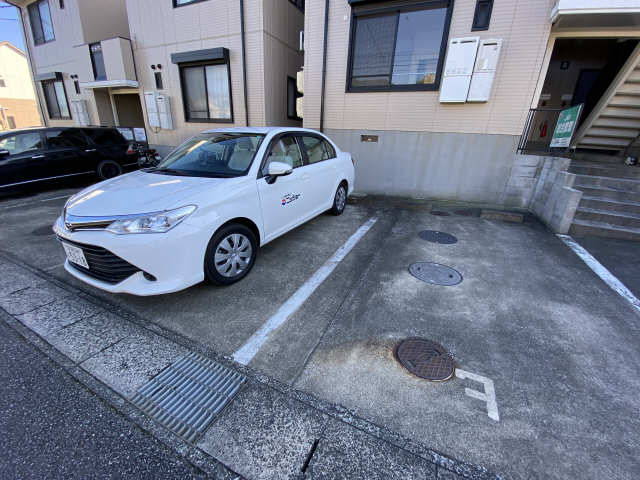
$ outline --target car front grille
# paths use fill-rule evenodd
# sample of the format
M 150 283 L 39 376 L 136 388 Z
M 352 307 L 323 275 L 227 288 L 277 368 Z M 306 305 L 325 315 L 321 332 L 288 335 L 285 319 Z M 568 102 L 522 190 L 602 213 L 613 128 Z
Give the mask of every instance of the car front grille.
M 81 248 L 89 265 L 89 269 L 72 262 L 68 263 L 75 269 L 98 280 L 112 284 L 117 284 L 141 270 L 137 267 L 133 265 L 104 248 L 96 246 L 84 244 L 68 240 L 58 236 L 58 240 L 75 246 Z

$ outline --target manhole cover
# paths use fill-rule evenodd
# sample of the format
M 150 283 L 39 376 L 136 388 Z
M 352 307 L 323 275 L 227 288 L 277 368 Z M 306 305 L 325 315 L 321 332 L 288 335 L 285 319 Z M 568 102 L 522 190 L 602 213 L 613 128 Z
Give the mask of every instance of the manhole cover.
M 459 272 L 449 266 L 428 262 L 417 262 L 409 265 L 409 271 L 413 276 L 426 283 L 437 285 L 451 286 L 459 284 L 463 278 Z
M 453 244 L 457 242 L 457 238 L 450 234 L 444 232 L 429 230 L 419 231 L 418 235 L 422 239 L 433 243 L 444 244 Z
M 413 338 L 401 341 L 396 347 L 394 353 L 397 360 L 411 373 L 419 377 L 432 381 L 443 381 L 452 377 L 455 370 L 455 363 L 453 359 L 441 345 L 435 342 L 425 339 Z
M 47 225 L 40 227 L 32 231 L 31 234 L 37 236 L 42 236 L 53 235 L 54 233 L 52 229 L 51 225 Z
M 450 214 L 449 212 L 445 211 L 436 210 L 432 210 L 430 213 L 435 216 L 449 216 Z
M 463 209 L 454 211 L 455 214 L 459 216 L 478 217 L 480 217 L 481 213 L 481 209 L 477 208 L 472 208 L 468 209 Z

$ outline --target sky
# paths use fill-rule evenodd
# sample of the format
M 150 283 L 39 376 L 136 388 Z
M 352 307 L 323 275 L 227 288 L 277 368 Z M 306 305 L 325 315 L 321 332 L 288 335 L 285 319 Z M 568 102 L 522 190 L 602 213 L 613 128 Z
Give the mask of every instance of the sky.
M 16 8 L 0 0 L 0 41 L 9 41 L 20 49 L 24 49 L 19 16 Z

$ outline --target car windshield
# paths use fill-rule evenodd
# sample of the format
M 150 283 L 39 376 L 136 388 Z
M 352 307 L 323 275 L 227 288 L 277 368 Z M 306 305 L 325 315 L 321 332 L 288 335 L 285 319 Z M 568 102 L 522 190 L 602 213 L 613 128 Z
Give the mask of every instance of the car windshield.
M 234 177 L 246 174 L 250 167 L 253 159 L 264 137 L 262 134 L 213 133 L 198 135 L 186 141 L 170 154 L 155 168 L 150 170 L 154 173 L 162 173 L 172 175 L 179 175 L 213 177 Z

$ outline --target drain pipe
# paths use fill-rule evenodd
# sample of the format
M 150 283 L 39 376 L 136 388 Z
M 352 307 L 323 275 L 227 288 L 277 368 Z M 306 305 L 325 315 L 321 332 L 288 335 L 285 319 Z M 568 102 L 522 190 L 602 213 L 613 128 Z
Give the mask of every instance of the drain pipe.
M 329 5 L 330 1 L 329 0 L 325 0 L 324 34 L 323 45 L 323 57 L 322 74 L 321 93 L 320 116 L 320 132 L 324 132 L 324 117 L 325 95 L 326 69 L 327 54 L 328 30 Z
M 245 30 L 244 7 L 244 0 L 240 0 L 240 10 L 241 32 L 241 50 L 243 73 L 244 98 L 245 114 L 245 120 L 246 126 L 249 126 L 248 98 L 247 87 L 246 63 L 245 46 Z
M 18 14 L 20 18 L 21 32 L 25 47 L 25 51 L 31 73 L 31 80 L 35 95 L 38 111 L 42 125 L 44 126 L 48 126 L 46 115 L 44 113 L 42 102 L 35 79 L 35 71 L 32 54 L 26 32 L 27 32 L 22 8 L 10 0 L 6 0 L 6 3 L 13 6 L 18 10 Z

